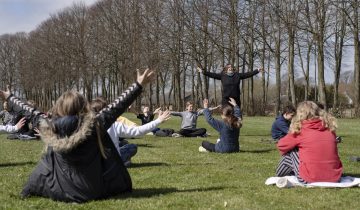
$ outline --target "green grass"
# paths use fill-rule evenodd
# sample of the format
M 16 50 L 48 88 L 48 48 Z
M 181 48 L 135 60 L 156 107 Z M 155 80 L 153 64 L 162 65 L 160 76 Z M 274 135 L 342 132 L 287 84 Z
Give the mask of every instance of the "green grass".
M 6 135 L 0 135 L 0 209 L 144 209 L 359 209 L 360 201 L 359 196 L 360 188 L 334 189 L 309 189 L 303 188 L 281 189 L 263 184 L 267 178 L 273 175 L 280 156 L 274 145 L 260 141 L 270 139 L 270 129 L 273 119 L 269 117 L 245 117 L 240 139 L 241 153 L 231 154 L 199 153 L 198 148 L 203 138 L 157 138 L 153 136 L 146 136 L 140 139 L 129 140 L 139 145 L 138 154 L 132 159 L 133 165 L 129 170 L 133 183 L 133 193 L 119 196 L 105 200 L 89 202 L 85 204 L 70 204 L 59 202 L 55 202 L 49 199 L 34 197 L 24 200 L 20 199 L 19 194 L 30 173 L 39 159 L 43 148 L 42 142 L 35 141 L 27 142 L 6 140 Z M 343 136 L 343 143 L 339 144 L 339 151 L 344 167 L 344 174 L 360 177 L 360 163 L 348 161 L 350 155 L 360 155 L 360 120 L 348 119 L 340 119 L 338 135 Z M 198 127 L 206 127 L 212 135 L 206 139 L 214 143 L 219 134 L 208 126 L 202 117 L 199 117 Z M 163 127 L 178 128 L 180 124 L 180 118 L 172 117 Z M 137 121 L 133 115 L 127 114 L 125 116 Z

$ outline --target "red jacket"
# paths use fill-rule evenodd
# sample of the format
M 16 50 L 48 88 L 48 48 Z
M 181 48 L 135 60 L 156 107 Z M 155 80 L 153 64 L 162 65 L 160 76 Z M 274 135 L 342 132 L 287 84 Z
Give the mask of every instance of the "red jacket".
M 310 183 L 313 182 L 338 182 L 342 174 L 342 165 L 338 153 L 335 133 L 324 127 L 320 119 L 314 119 L 310 120 L 302 121 L 302 127 L 299 134 L 293 134 L 289 133 L 278 142 L 277 146 L 282 156 L 296 147 L 299 147 L 299 174 L 302 179 Z

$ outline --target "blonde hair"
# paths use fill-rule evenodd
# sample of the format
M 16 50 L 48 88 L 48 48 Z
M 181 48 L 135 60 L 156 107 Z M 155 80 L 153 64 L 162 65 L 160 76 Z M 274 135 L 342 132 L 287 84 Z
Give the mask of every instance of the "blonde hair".
M 53 117 L 61 117 L 69 115 L 82 115 L 88 113 L 90 110 L 89 105 L 86 99 L 81 94 L 76 91 L 67 91 L 64 93 L 59 97 L 51 111 Z
M 302 126 L 302 122 L 306 120 L 315 119 L 320 119 L 322 122 L 323 126 L 331 131 L 335 131 L 337 129 L 337 125 L 336 118 L 322 109 L 315 103 L 311 101 L 305 101 L 300 103 L 299 104 L 297 108 L 296 113 L 297 114 L 293 117 L 289 130 L 290 134 L 291 133 L 299 134 Z

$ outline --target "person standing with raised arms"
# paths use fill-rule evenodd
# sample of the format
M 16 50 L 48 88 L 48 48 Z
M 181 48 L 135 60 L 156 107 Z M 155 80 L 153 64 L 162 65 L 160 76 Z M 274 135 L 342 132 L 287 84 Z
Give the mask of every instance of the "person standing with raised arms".
M 217 80 L 221 80 L 222 88 L 222 105 L 230 104 L 228 103 L 231 97 L 232 98 L 233 98 L 238 106 L 240 106 L 240 81 L 244 79 L 246 79 L 252 77 L 260 72 L 264 72 L 264 68 L 259 68 L 253 71 L 244 73 L 235 72 L 233 67 L 231 64 L 227 64 L 221 73 L 215 73 L 207 71 L 204 71 L 201 67 L 197 67 L 198 72 L 201 73 L 206 76 Z

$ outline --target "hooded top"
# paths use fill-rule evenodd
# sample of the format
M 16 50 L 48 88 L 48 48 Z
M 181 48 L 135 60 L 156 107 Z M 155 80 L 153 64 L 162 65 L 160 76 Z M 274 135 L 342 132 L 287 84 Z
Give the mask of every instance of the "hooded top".
M 274 140 L 278 140 L 286 135 L 288 132 L 290 124 L 290 121 L 285 119 L 283 115 L 280 115 L 276 117 L 276 119 L 272 125 L 271 132 L 272 137 Z
M 45 144 L 45 153 L 30 176 L 21 194 L 24 198 L 32 195 L 47 197 L 56 200 L 68 202 L 85 202 L 91 200 L 106 198 L 124 192 L 128 192 L 132 190 L 132 185 L 130 176 L 121 159 L 110 137 L 106 131 L 127 108 L 141 92 L 142 88 L 139 84 L 135 83 L 120 96 L 96 115 L 91 111 L 83 116 L 66 116 L 55 119 L 43 119 L 40 126 L 41 137 Z M 7 100 L 11 106 L 19 110 L 24 110 L 29 113 L 34 117 L 38 117 L 39 113 L 13 96 L 10 96 Z M 102 147 L 105 155 L 105 158 L 101 152 L 100 147 Z
M 297 147 L 299 148 L 299 174 L 301 178 L 307 182 L 337 182 L 340 180 L 342 173 L 342 165 L 338 153 L 335 133 L 324 127 L 321 119 L 310 119 L 302 122 L 302 126 L 299 134 L 295 134 L 289 133 L 278 142 L 277 146 L 281 154 L 283 155 Z

